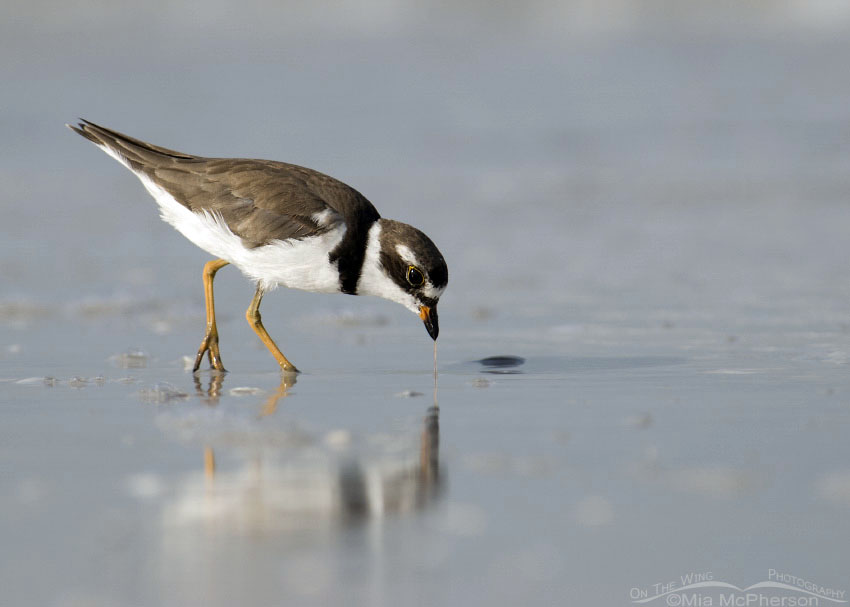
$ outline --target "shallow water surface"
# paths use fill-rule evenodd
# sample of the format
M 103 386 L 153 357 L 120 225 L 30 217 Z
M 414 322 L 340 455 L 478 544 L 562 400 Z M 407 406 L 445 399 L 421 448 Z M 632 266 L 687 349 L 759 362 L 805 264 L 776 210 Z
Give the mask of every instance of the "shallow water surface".
M 569 594 L 612 603 L 660 569 L 678 571 L 684 564 L 734 553 L 734 570 L 744 579 L 762 578 L 762 563 L 774 563 L 778 553 L 786 567 L 804 569 L 815 559 L 825 575 L 838 578 L 844 548 L 833 532 L 844 527 L 847 481 L 840 464 L 848 455 L 846 442 L 833 440 L 848 427 L 848 414 L 840 396 L 847 384 L 841 367 L 775 358 L 776 368 L 765 368 L 751 356 L 515 356 L 516 367 L 488 367 L 481 359 L 456 360 L 463 347 L 444 347 L 435 403 L 425 347 L 419 369 L 392 366 L 393 344 L 361 345 L 362 363 L 348 349 L 333 355 L 326 368 L 284 380 L 274 371 L 241 371 L 240 351 L 223 343 L 233 372 L 190 374 L 179 360 L 163 362 L 141 353 L 129 368 L 105 360 L 94 377 L 82 377 L 92 361 L 64 360 L 49 366 L 51 378 L 6 376 L 0 384 L 7 401 L 2 436 L 2 461 L 15 463 L 3 474 L 3 534 L 9 547 L 3 569 L 15 603 L 65 601 L 89 604 L 230 604 L 247 596 L 259 603 L 391 602 L 436 603 L 482 600 L 507 605 L 531 595 L 540 604 Z M 259 368 L 275 365 L 263 350 L 249 350 L 249 362 Z M 37 584 L 30 571 L 34 559 L 49 584 Z M 796 531 L 802 526 L 815 551 L 803 549 Z

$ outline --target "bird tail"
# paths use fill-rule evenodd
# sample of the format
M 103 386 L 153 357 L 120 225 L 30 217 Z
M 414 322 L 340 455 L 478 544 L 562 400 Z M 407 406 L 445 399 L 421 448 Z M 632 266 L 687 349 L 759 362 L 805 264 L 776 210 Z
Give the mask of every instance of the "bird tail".
M 131 137 L 124 134 L 98 125 L 81 118 L 77 125 L 65 124 L 68 128 L 89 140 L 134 172 L 142 171 L 174 160 L 191 160 L 197 157 L 154 145 Z

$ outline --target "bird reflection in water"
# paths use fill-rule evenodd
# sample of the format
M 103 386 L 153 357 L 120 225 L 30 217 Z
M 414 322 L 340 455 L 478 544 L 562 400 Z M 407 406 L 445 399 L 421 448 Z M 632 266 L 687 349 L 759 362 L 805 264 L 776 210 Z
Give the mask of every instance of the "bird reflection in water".
M 436 385 L 433 404 L 429 406 L 421 423 L 418 437 L 392 436 L 385 443 L 366 437 L 363 449 L 355 448 L 348 430 L 334 430 L 321 437 L 312 437 L 298 430 L 282 430 L 279 424 L 266 426 L 262 419 L 276 414 L 295 382 L 295 375 L 284 375 L 275 392 L 263 399 L 255 420 L 261 427 L 249 430 L 244 437 L 225 431 L 226 439 L 204 438 L 204 475 L 192 474 L 181 481 L 175 493 L 165 506 L 165 522 L 170 526 L 189 527 L 213 523 L 219 532 L 270 532 L 312 527 L 422 509 L 435 501 L 440 494 L 441 482 L 439 455 L 439 408 L 436 401 Z M 248 446 L 253 454 L 244 464 L 228 470 L 217 470 L 213 444 Z M 213 408 L 222 400 L 225 375 L 212 373 L 206 386 L 195 375 L 195 387 L 200 399 Z M 410 448 L 399 449 L 407 442 Z

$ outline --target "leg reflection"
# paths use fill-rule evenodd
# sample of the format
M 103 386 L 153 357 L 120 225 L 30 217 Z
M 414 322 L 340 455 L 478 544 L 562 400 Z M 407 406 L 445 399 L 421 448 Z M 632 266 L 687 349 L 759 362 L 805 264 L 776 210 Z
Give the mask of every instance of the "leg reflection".
M 213 406 L 219 402 L 225 374 L 212 370 L 206 391 L 203 387 L 201 380 L 198 374 L 193 374 L 193 379 L 196 393 L 204 403 Z
M 294 386 L 297 381 L 297 374 L 290 372 L 283 372 L 281 375 L 281 380 L 276 392 L 267 399 L 260 413 L 260 417 L 263 417 L 274 414 L 277 409 L 278 403 L 280 400 L 288 396 L 287 392 L 290 387 Z
M 208 479 L 212 480 L 215 475 L 215 456 L 212 447 L 206 446 L 204 448 L 204 467 L 205 475 Z
M 213 370 L 211 373 L 208 385 L 205 391 L 202 385 L 199 374 L 193 373 L 193 379 L 196 392 L 203 402 L 210 406 L 214 406 L 218 404 L 222 389 L 224 377 L 224 373 Z M 204 446 L 204 471 L 207 479 L 212 480 L 215 475 L 215 457 L 213 449 L 209 446 Z
M 213 371 L 205 390 L 198 374 L 192 375 L 196 392 L 203 402 L 211 406 L 217 405 L 220 400 L 225 374 Z M 296 383 L 297 377 L 295 373 L 281 373 L 280 384 L 264 403 L 258 417 L 264 417 L 275 413 L 279 402 L 288 395 L 288 389 Z M 209 480 L 214 480 L 216 467 L 214 449 L 207 444 L 204 448 L 204 467 L 205 475 Z

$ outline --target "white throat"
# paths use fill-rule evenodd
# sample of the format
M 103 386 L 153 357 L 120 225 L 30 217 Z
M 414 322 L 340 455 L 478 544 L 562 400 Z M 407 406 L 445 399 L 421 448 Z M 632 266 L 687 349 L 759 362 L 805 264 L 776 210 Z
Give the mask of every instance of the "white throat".
M 400 304 L 415 313 L 419 314 L 419 306 L 414 297 L 397 285 L 387 274 L 380 260 L 381 245 L 380 241 L 381 227 L 381 219 L 372 225 L 369 231 L 365 256 L 357 288 L 357 295 L 371 295 L 381 297 Z

